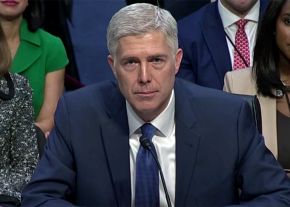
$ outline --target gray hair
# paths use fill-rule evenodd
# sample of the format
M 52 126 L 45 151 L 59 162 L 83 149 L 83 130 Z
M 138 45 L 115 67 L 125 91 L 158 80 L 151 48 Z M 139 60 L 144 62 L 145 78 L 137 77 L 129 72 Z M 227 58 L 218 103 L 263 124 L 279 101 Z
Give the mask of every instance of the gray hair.
M 171 49 L 174 57 L 178 48 L 177 29 L 177 25 L 176 21 L 171 14 L 167 11 L 151 4 L 141 3 L 136 3 L 123 8 L 114 15 L 111 20 L 107 29 L 107 46 L 110 53 L 113 58 L 115 57 L 118 45 L 119 39 L 126 36 L 135 36 L 144 35 L 149 32 L 158 30 L 162 32 L 166 39 L 168 45 Z

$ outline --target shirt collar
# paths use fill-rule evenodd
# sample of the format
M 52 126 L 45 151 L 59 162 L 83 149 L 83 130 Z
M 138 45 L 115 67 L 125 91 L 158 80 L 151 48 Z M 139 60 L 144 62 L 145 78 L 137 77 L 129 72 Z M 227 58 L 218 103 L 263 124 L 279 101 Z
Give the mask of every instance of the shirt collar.
M 218 8 L 222 21 L 224 28 L 226 28 L 230 26 L 236 22 L 237 21 L 241 19 L 241 18 L 231 12 L 226 8 L 225 8 L 219 0 L 218 3 Z M 258 0 L 254 6 L 251 9 L 244 19 L 247 19 L 254 22 L 258 23 L 259 18 L 260 4 L 260 0 Z
M 153 120 L 150 123 L 158 129 L 156 133 L 161 133 L 160 135 L 165 137 L 169 136 L 170 133 L 174 123 L 175 105 L 175 101 L 174 90 L 172 90 L 171 96 L 168 104 L 164 111 Z M 145 122 L 135 113 L 130 104 L 126 101 L 126 106 L 128 119 L 129 131 L 129 136 L 130 136 L 135 133 L 141 133 L 141 131 L 138 131 L 140 128 Z
M 23 40 L 31 43 L 35 45 L 40 46 L 40 38 L 37 32 L 32 32 L 28 29 L 28 25 L 27 21 L 23 18 L 22 22 L 20 26 L 20 36 L 21 40 Z

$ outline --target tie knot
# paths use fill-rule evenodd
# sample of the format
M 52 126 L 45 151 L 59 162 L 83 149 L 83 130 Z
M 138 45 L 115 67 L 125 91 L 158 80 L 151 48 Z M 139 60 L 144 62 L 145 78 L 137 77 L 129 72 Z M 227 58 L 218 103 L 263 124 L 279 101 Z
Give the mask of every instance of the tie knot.
M 244 28 L 247 23 L 249 20 L 245 19 L 241 19 L 236 22 L 234 23 L 237 24 L 239 28 Z
M 145 123 L 145 124 L 141 126 L 142 135 L 146 137 L 152 141 L 152 139 L 156 131 L 156 129 L 153 125 L 149 123 Z

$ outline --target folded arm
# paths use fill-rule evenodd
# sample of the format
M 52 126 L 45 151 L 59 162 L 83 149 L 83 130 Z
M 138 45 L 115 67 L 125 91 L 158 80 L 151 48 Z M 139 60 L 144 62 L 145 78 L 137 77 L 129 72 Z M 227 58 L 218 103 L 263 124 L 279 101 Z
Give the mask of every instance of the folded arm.
M 51 131 L 54 125 L 54 116 L 53 116 L 57 106 L 58 101 L 61 96 L 63 92 L 64 82 L 64 74 L 65 70 L 64 68 L 59 70 L 51 72 L 46 75 L 45 82 L 45 86 L 44 101 L 39 114 L 36 120 L 36 124 L 46 135 L 46 133 Z

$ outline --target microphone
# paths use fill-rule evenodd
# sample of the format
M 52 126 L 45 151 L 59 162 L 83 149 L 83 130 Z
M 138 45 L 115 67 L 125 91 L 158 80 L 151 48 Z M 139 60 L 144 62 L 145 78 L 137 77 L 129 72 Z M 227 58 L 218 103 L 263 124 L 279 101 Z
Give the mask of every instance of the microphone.
M 167 200 L 168 207 L 172 207 L 169 195 L 167 189 L 165 181 L 161 167 L 159 162 L 157 158 L 153 152 L 152 149 L 150 140 L 146 137 L 142 135 L 139 139 L 139 141 L 142 147 L 143 147 L 148 150 L 149 150 L 153 157 L 158 167 L 160 174 L 161 178 L 165 193 L 166 197 L 166 202 Z

